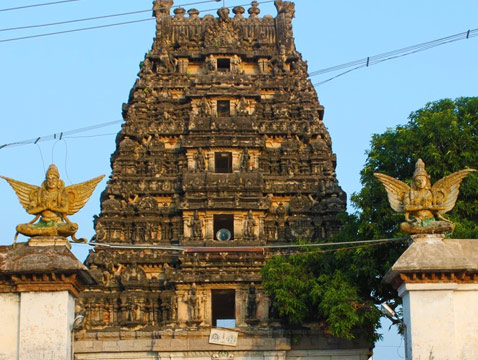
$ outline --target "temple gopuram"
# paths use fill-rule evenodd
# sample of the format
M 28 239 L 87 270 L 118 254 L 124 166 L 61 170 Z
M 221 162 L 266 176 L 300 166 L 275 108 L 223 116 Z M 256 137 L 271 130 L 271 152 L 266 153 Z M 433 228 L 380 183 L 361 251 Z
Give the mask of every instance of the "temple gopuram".
M 117 148 L 111 158 L 112 174 L 101 198 L 101 213 L 95 219 L 95 249 L 91 251 L 85 263 L 97 284 L 87 286 L 77 302 L 76 313 L 85 316 L 82 328 L 75 330 L 74 359 L 338 359 L 367 360 L 371 344 L 360 340 L 348 341 L 333 338 L 323 332 L 319 324 L 309 324 L 299 329 L 290 329 L 280 323 L 273 303 L 261 286 L 260 271 L 268 257 L 277 255 L 272 246 L 294 244 L 299 240 L 320 242 L 329 238 L 338 231 L 337 214 L 345 210 L 347 197 L 338 184 L 335 172 L 336 162 L 329 134 L 323 122 L 324 110 L 308 77 L 307 65 L 295 47 L 292 26 L 294 3 L 276 0 L 277 16 L 262 16 L 255 0 L 247 10 L 240 6 L 219 9 L 217 14 L 200 17 L 198 10 L 175 7 L 172 0 L 155 0 L 153 11 L 157 24 L 154 43 L 141 64 L 138 77 L 123 108 L 124 123 L 116 139 Z

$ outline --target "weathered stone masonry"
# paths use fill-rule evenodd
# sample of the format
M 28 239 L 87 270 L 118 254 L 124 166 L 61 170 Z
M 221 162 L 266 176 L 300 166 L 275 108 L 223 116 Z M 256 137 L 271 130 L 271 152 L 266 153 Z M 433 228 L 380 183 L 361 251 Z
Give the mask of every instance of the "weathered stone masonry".
M 267 256 L 260 245 L 285 244 L 301 239 L 318 241 L 328 238 L 338 230 L 337 213 L 345 210 L 345 195 L 338 184 L 335 173 L 336 159 L 331 150 L 331 139 L 322 121 L 324 110 L 308 77 L 307 65 L 295 48 L 291 22 L 294 15 L 294 3 L 276 0 L 277 16 L 258 17 L 260 10 L 255 0 L 247 11 L 243 7 L 221 8 L 217 17 L 207 15 L 201 18 L 198 11 L 175 8 L 171 17 L 172 1 L 159 0 L 153 5 L 158 27 L 152 49 L 146 55 L 128 101 L 123 107 L 124 124 L 116 140 L 117 148 L 111 159 L 112 173 L 102 197 L 101 213 L 95 220 L 97 246 L 85 262 L 100 285 L 89 287 L 81 296 L 77 311 L 86 314 L 85 328 L 76 334 L 81 350 L 85 341 L 105 338 L 164 338 L 178 331 L 196 329 L 196 335 L 215 325 L 218 319 L 234 319 L 236 328 L 265 331 L 270 335 L 275 321 L 270 300 L 261 287 L 260 271 Z M 154 249 L 132 249 L 132 245 L 155 245 Z M 128 248 L 110 248 L 99 244 L 128 245 Z M 173 246 L 187 247 L 186 251 L 176 251 Z

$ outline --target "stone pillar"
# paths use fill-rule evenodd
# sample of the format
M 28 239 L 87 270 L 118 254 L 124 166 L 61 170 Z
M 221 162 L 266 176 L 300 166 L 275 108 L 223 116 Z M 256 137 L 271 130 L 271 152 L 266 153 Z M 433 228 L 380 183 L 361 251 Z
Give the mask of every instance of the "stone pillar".
M 67 247 L 68 243 L 59 241 L 55 238 L 52 246 L 41 246 L 41 241 L 31 246 L 21 242 L 14 248 L 10 246 L 0 246 L 0 310 L 2 318 L 2 326 L 0 332 L 0 359 L 9 360 L 63 359 L 68 360 L 72 359 L 72 333 L 75 314 L 75 300 L 85 285 L 94 283 L 86 267 L 77 260 Z
M 460 359 L 478 359 L 478 310 L 476 306 L 478 302 L 478 240 L 446 239 L 439 235 L 416 235 L 412 237 L 413 243 L 401 256 L 386 275 L 385 280 L 396 288 L 403 301 L 403 319 L 406 329 L 406 359 L 432 359 L 437 360 Z

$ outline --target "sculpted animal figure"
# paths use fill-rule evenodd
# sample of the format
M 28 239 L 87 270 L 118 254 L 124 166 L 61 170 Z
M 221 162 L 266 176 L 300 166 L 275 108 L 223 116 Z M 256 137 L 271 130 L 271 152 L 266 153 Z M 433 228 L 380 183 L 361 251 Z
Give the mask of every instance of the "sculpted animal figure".
M 56 166 L 51 164 L 46 173 L 46 177 L 41 186 L 32 185 L 6 177 L 2 176 L 12 187 L 16 193 L 21 204 L 28 213 L 36 216 L 33 220 L 25 224 L 20 224 L 16 226 L 17 233 L 15 240 L 19 233 L 30 237 L 41 236 L 59 236 L 66 237 L 71 236 L 74 241 L 82 241 L 86 242 L 86 239 L 76 239 L 75 234 L 78 229 L 78 225 L 70 221 L 67 216 L 75 214 L 85 205 L 98 183 L 103 179 L 103 175 L 82 183 L 68 186 L 65 187 L 64 181 L 61 180 Z
M 405 222 L 401 223 L 401 230 L 407 233 L 414 234 L 421 234 L 446 233 L 454 231 L 456 225 L 442 216 L 454 208 L 459 193 L 459 189 L 462 181 L 469 173 L 476 171 L 475 169 L 465 169 L 451 174 L 439 180 L 432 186 L 430 181 L 430 177 L 426 171 L 424 163 L 420 158 L 416 163 L 411 186 L 401 181 L 381 173 L 374 173 L 374 175 L 384 186 L 387 192 L 389 203 L 393 210 L 400 213 L 405 213 Z

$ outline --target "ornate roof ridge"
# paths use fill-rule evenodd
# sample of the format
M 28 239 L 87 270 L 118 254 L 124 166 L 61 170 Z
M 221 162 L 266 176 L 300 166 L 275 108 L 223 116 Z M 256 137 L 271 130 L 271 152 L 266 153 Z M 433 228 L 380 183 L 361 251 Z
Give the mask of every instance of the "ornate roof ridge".
M 179 5 L 174 8 L 174 0 L 155 0 L 153 3 L 153 16 L 170 15 L 172 7 L 175 20 L 208 20 L 214 18 L 211 14 L 207 14 L 203 17 L 199 17 L 200 11 L 194 8 L 187 10 Z M 272 15 L 267 14 L 260 19 L 259 15 L 261 12 L 258 1 L 252 1 L 250 9 L 247 9 L 248 17 L 244 16 L 246 9 L 242 6 L 220 7 L 217 12 L 219 19 L 226 20 L 254 20 L 254 21 L 273 18 Z M 275 0 L 274 4 L 277 10 L 277 15 L 284 14 L 293 19 L 295 12 L 295 3 L 291 1 Z M 231 7 L 234 15 L 231 19 L 229 16 Z M 188 17 L 185 16 L 187 12 Z

